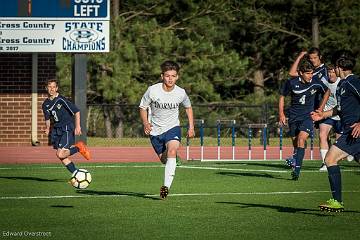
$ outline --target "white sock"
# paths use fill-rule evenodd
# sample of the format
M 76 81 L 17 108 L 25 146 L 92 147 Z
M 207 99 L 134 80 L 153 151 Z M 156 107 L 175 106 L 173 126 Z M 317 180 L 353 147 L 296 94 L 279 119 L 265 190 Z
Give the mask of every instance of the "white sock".
M 171 185 L 175 175 L 176 163 L 176 158 L 167 158 L 167 161 L 165 167 L 164 184 L 164 186 L 168 187 L 170 190 Z
M 324 164 L 325 162 L 325 157 L 328 151 L 328 149 L 320 149 L 320 152 L 321 158 L 323 162 Z

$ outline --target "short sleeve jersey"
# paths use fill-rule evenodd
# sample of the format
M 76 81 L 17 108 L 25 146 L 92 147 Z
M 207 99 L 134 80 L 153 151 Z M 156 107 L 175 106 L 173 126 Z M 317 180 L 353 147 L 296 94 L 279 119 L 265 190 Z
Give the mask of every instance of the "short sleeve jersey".
M 341 81 L 337 88 L 336 96 L 337 98 L 339 115 L 341 120 L 342 125 L 344 129 L 344 134 L 349 134 L 352 130 L 351 126 L 355 123 L 360 121 L 360 80 L 358 76 L 351 74 Z
M 42 107 L 42 108 L 44 115 L 45 120 L 49 120 L 52 118 L 54 122 L 54 127 L 61 127 L 68 124 L 72 123 L 73 125 L 74 121 L 74 117 L 73 117 L 75 113 L 79 112 L 79 110 L 76 106 L 75 104 L 74 104 L 64 97 L 60 95 L 59 95 L 52 100 L 48 98 L 43 102 Z
M 325 105 L 324 110 L 325 111 L 331 110 L 332 109 L 337 106 L 336 91 L 338 85 L 340 81 L 340 78 L 336 78 L 338 79 L 334 82 L 333 83 L 323 78 L 322 77 L 322 82 L 330 89 L 330 93 L 329 98 Z M 340 119 L 338 115 L 331 117 L 332 119 L 336 120 L 340 120 Z
M 179 108 L 180 104 L 187 108 L 191 107 L 191 103 L 189 98 L 184 89 L 176 85 L 172 91 L 168 92 L 164 90 L 161 83 L 157 83 L 149 87 L 143 96 L 140 103 L 139 108 L 146 109 L 150 108 L 151 123 L 153 127 L 150 134 L 154 136 L 159 135 L 163 133 L 176 126 L 180 126 L 179 115 Z
M 296 77 L 288 80 L 286 82 L 280 91 L 280 95 L 285 96 L 291 95 L 291 105 L 288 111 L 289 122 L 302 121 L 311 118 L 310 114 L 314 109 L 314 105 L 316 93 L 325 93 L 328 88 L 324 83 L 316 78 L 314 78 L 308 83 L 303 82 L 300 77 Z

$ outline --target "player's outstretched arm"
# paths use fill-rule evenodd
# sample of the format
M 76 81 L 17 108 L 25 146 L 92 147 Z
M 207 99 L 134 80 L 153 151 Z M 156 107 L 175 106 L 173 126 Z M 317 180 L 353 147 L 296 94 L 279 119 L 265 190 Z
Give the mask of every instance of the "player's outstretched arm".
M 332 90 L 328 89 L 323 96 L 323 97 L 319 106 L 318 110 L 323 111 L 324 107 L 325 107 L 326 103 L 328 100 L 331 93 L 331 91 Z
M 189 136 L 190 138 L 195 136 L 194 125 L 194 120 L 192 107 L 190 107 L 185 109 L 188 119 L 189 124 L 189 128 L 187 134 L 188 138 Z
M 46 124 L 45 129 L 44 131 L 46 135 L 49 135 L 50 131 L 50 123 L 51 125 L 50 120 L 46 120 L 45 123 Z
M 315 112 L 311 112 L 310 114 L 313 121 L 318 121 L 323 119 L 326 118 L 333 116 L 334 111 L 333 110 L 332 108 L 331 110 L 325 111 L 316 110 Z

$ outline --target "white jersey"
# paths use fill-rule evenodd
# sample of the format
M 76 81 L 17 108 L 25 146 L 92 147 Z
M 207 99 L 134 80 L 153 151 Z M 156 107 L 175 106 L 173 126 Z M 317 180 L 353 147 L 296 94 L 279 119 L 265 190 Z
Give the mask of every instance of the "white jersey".
M 179 107 L 181 103 L 186 109 L 192 106 L 189 98 L 184 89 L 176 85 L 172 91 L 168 92 L 164 90 L 161 83 L 157 83 L 149 87 L 143 96 L 140 103 L 139 107 L 143 109 L 147 109 L 150 107 L 149 112 L 150 116 L 150 123 L 153 125 L 150 135 L 156 136 L 161 134 L 176 126 L 180 126 L 179 115 Z
M 324 110 L 325 111 L 326 111 L 333 109 L 336 105 L 337 107 L 336 90 L 337 86 L 340 80 L 340 78 L 336 78 L 338 79 L 333 83 L 332 83 L 328 81 L 323 78 L 322 79 L 323 83 L 329 88 L 331 92 L 328 100 L 325 105 Z M 335 116 L 330 117 L 335 120 L 340 120 L 340 117 L 337 115 Z

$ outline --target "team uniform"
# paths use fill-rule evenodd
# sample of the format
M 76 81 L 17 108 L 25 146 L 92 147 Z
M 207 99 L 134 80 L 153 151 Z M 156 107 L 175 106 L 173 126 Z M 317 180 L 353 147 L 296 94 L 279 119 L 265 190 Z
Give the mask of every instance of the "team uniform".
M 312 79 L 316 81 L 323 81 L 326 86 L 329 82 L 329 78 L 328 71 L 325 65 L 323 64 L 322 64 L 314 70 Z M 319 106 L 323 97 L 323 93 L 319 92 L 315 94 L 316 95 L 314 103 L 314 110 L 318 109 Z M 317 123 L 316 126 L 318 125 Z M 326 81 L 327 83 L 325 83 Z
M 288 112 L 289 134 L 292 138 L 296 136 L 301 132 L 299 131 L 304 131 L 310 134 L 313 130 L 313 122 L 311 118 L 310 114 L 314 109 L 314 105 L 315 101 L 316 93 L 320 93 L 324 94 L 328 88 L 324 83 L 317 78 L 313 78 L 310 83 L 303 83 L 300 77 L 296 77 L 288 80 L 280 91 L 280 95 L 285 96 L 291 95 L 291 105 L 287 112 Z
M 44 101 L 42 105 L 42 109 L 44 114 L 45 120 L 53 119 L 53 128 L 51 132 L 51 142 L 54 148 L 57 149 L 61 148 L 70 149 L 71 146 L 75 144 L 75 139 L 74 128 L 75 130 L 74 121 L 74 114 L 80 111 L 74 104 L 64 97 L 59 95 L 52 100 L 48 98 Z
M 349 154 L 354 156 L 360 153 L 360 138 L 353 138 L 351 134 L 352 130 L 351 126 L 355 123 L 360 122 L 360 80 L 358 76 L 351 74 L 342 80 L 338 87 L 336 92 L 336 96 L 338 104 L 337 110 L 340 117 L 343 130 L 343 134 L 339 137 L 335 143 L 336 146 L 345 152 Z
M 338 79 L 333 83 L 330 82 L 324 78 L 321 78 L 322 82 L 330 89 L 330 93 L 329 98 L 325 105 L 324 110 L 325 111 L 326 111 L 333 109 L 336 105 L 337 107 L 336 90 L 338 85 L 340 81 L 340 78 L 336 78 Z M 342 127 L 340 119 L 341 118 L 337 115 L 319 121 L 319 124 L 326 124 L 332 126 L 335 132 L 335 133 L 340 134 L 342 133 Z
M 166 149 L 166 143 L 171 140 L 176 140 L 181 142 L 181 133 L 179 117 L 179 106 L 182 105 L 186 108 L 191 107 L 191 103 L 189 98 L 184 89 L 176 85 L 171 92 L 166 92 L 162 87 L 162 83 L 157 83 L 157 84 L 150 86 L 145 93 L 142 98 L 139 107 L 143 109 L 147 109 L 150 108 L 151 116 L 150 123 L 152 124 L 152 128 L 150 135 L 151 143 L 156 153 L 159 154 L 163 153 Z

